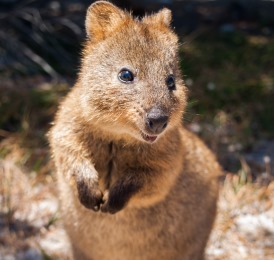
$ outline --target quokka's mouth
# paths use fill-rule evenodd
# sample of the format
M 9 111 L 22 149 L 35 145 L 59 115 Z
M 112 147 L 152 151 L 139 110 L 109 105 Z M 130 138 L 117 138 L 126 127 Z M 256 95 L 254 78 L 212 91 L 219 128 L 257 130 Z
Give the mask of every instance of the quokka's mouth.
M 156 135 L 148 135 L 142 132 L 141 135 L 144 140 L 150 143 L 153 143 L 155 140 L 156 142 L 156 140 L 158 136 Z

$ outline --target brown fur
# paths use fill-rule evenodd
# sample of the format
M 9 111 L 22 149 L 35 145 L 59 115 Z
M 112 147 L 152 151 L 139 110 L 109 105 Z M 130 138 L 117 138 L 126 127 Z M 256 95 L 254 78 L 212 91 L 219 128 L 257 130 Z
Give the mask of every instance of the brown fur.
M 207 241 L 215 216 L 218 188 L 217 177 L 221 171 L 213 155 L 198 138 L 183 128 L 181 121 L 186 102 L 186 89 L 183 83 L 178 66 L 178 42 L 177 37 L 170 28 L 171 14 L 167 8 L 154 15 L 137 20 L 108 2 L 100 1 L 91 5 L 87 13 L 86 26 L 88 37 L 83 54 L 81 70 L 77 83 L 62 103 L 57 114 L 54 125 L 50 133 L 50 142 L 57 172 L 64 223 L 72 244 L 74 259 L 145 259 L 202 259 Z M 153 106 L 159 108 L 168 118 L 167 128 L 151 143 L 145 141 L 141 133 L 152 134 L 146 125 L 146 117 Z M 135 75 L 134 83 L 125 84 L 119 81 L 117 75 L 122 68 L 129 68 Z M 175 75 L 176 90 L 168 90 L 165 81 L 169 74 Z

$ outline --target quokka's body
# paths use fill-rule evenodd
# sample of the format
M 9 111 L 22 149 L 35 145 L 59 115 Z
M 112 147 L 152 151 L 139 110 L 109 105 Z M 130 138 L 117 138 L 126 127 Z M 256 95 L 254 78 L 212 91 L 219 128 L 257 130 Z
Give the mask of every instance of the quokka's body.
M 84 50 L 81 69 L 77 83 L 61 104 L 49 136 L 53 156 L 57 171 L 57 176 L 60 193 L 61 209 L 65 227 L 70 239 L 75 259 L 111 259 L 115 260 L 132 259 L 152 260 L 157 259 L 203 259 L 205 246 L 215 217 L 218 188 L 217 179 L 221 171 L 213 155 L 199 139 L 183 128 L 181 121 L 186 102 L 186 89 L 183 83 L 178 66 L 178 46 L 177 37 L 170 28 L 171 15 L 169 10 L 165 9 L 151 16 L 138 20 L 106 1 L 99 1 L 91 5 L 87 13 L 86 26 L 88 37 Z

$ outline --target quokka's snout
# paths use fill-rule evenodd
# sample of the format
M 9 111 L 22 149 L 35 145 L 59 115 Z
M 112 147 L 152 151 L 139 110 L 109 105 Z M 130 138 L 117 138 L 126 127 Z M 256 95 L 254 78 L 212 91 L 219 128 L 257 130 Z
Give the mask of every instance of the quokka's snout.
M 148 132 L 149 133 L 158 135 L 158 134 L 162 133 L 167 126 L 169 117 L 168 116 L 163 110 L 157 107 L 154 107 L 148 111 L 145 116 L 145 121 L 146 129 Z

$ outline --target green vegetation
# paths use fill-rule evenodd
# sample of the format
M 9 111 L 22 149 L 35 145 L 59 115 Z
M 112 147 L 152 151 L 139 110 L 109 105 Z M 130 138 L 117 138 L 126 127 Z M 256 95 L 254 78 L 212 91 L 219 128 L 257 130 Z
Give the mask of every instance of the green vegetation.
M 252 36 L 242 32 L 236 32 L 225 33 L 209 31 L 210 32 L 204 32 L 192 41 L 188 42 L 186 38 L 181 50 L 182 61 L 181 64 L 183 73 L 190 89 L 190 102 L 189 113 L 201 115 L 195 120 L 213 122 L 216 115 L 221 111 L 228 114 L 231 121 L 232 121 L 241 128 L 242 134 L 245 138 L 260 137 L 274 137 L 274 101 L 274 38 L 263 36 Z

